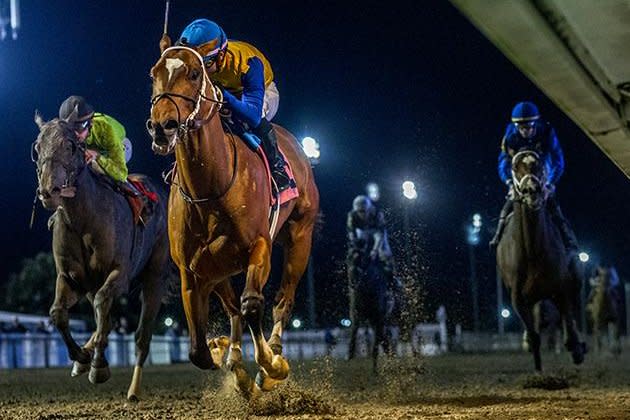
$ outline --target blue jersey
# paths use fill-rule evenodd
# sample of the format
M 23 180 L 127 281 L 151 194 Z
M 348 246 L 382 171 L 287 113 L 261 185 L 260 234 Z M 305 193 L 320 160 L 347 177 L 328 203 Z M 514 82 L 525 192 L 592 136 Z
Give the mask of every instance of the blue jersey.
M 523 138 L 518 132 L 515 126 L 511 123 L 507 126 L 505 134 L 502 141 L 501 150 L 498 160 L 498 172 L 502 182 L 507 183 L 512 177 L 511 168 L 512 158 L 516 153 L 522 150 L 533 150 L 540 154 L 546 165 L 548 178 L 547 182 L 553 184 L 557 183 L 564 170 L 564 159 L 562 150 L 554 129 L 549 123 L 543 122 L 536 122 L 536 133 L 532 138 L 528 139 Z
M 227 103 L 228 108 L 232 110 L 234 118 L 246 124 L 253 129 L 259 126 L 262 114 L 263 108 L 265 89 L 264 66 L 260 58 L 256 57 L 250 57 L 247 62 L 247 72 L 240 75 L 240 80 L 242 88 L 240 94 L 234 95 L 226 88 L 223 89 L 223 93 L 224 99 Z

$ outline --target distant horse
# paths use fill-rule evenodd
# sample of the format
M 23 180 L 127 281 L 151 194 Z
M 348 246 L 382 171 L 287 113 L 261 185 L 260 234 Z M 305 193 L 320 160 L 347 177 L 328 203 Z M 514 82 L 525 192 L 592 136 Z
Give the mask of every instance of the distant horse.
M 574 364 L 580 364 L 584 361 L 585 343 L 580 342 L 576 326 L 576 316 L 581 280 L 575 264 L 564 245 L 558 229 L 551 218 L 547 208 L 548 191 L 545 187 L 546 174 L 544 164 L 537 153 L 532 151 L 522 151 L 515 154 L 512 160 L 512 165 L 514 188 L 514 210 L 497 250 L 497 263 L 504 283 L 510 292 L 512 304 L 524 324 L 530 351 L 533 353 L 536 371 L 542 370 L 540 351 L 540 336 L 535 324 L 533 309 L 535 304 L 544 299 L 550 299 L 558 309 L 562 318 L 565 347 L 571 352 Z
M 597 271 L 597 276 L 591 279 L 592 289 L 586 307 L 591 322 L 593 334 L 593 345 L 597 352 L 601 352 L 601 336 L 604 331 L 609 333 L 610 350 L 615 354 L 621 353 L 620 336 L 620 326 L 621 318 L 619 312 L 621 301 L 621 297 L 618 290 L 619 282 L 615 269 L 611 267 L 607 268 L 599 267 Z
M 139 178 L 149 190 L 161 193 L 161 199 L 154 206 L 153 213 L 144 227 L 135 226 L 132 211 L 124 196 L 112 189 L 110 181 L 104 181 L 104 175 L 95 173 L 85 162 L 85 146 L 77 138 L 70 124 L 56 118 L 46 123 L 37 114 L 35 120 L 41 131 L 32 148 L 36 156 L 39 200 L 47 210 L 56 210 L 53 225 L 53 251 L 57 273 L 55 299 L 50 311 L 51 319 L 61 334 L 68 349 L 70 359 L 74 361 L 72 376 L 77 376 L 89 371 L 89 382 L 102 383 L 109 379 L 110 373 L 105 353 L 111 328 L 110 310 L 116 298 L 128 292 L 131 280 L 137 277 L 142 287 L 142 312 L 136 334 L 136 364 L 127 397 L 132 400 L 137 399 L 141 389 L 142 367 L 148 355 L 154 322 L 167 289 L 165 273 L 169 261 L 165 193 L 159 190 L 145 177 Z M 84 294 L 94 308 L 96 331 L 82 348 L 75 342 L 70 333 L 68 311 Z
M 373 362 L 373 370 L 376 371 L 379 351 L 379 346 L 382 346 L 385 353 L 390 353 L 390 342 L 386 330 L 386 324 L 388 320 L 388 314 L 394 311 L 388 289 L 387 280 L 380 260 L 366 256 L 357 267 L 357 279 L 351 279 L 350 290 L 350 318 L 351 322 L 349 351 L 348 358 L 353 358 L 356 354 L 356 341 L 358 329 L 362 325 L 369 325 L 375 333 L 372 341 L 371 354 Z
M 282 354 L 281 338 L 294 304 L 296 287 L 306 268 L 311 248 L 312 235 L 319 209 L 319 196 L 309 161 L 294 137 L 284 128 L 275 126 L 278 142 L 292 168 L 300 195 L 280 207 L 276 224 L 269 221 L 272 189 L 262 158 L 235 135 L 224 132 L 219 111 L 222 105 L 219 89 L 213 85 L 207 73 L 201 56 L 196 50 L 182 46 L 170 47 L 170 40 L 166 35 L 160 43 L 162 55 L 152 69 L 153 89 L 151 116 L 147 123 L 148 130 L 153 139 L 153 149 L 160 154 L 175 153 L 176 171 L 169 199 L 169 232 L 172 256 L 180 271 L 183 303 L 190 333 L 190 361 L 202 370 L 221 366 L 227 340 L 219 338 L 206 341 L 209 311 L 208 298 L 213 291 L 219 296 L 232 323 L 227 365 L 235 374 L 238 386 L 246 397 L 260 389 L 268 390 L 288 376 L 290 366 Z M 273 329 L 268 342 L 263 335 L 262 321 L 264 312 L 263 289 L 269 277 L 272 246 L 274 241 L 284 247 L 284 267 L 280 288 L 276 295 L 273 313 Z M 242 366 L 241 342 L 242 338 L 241 315 L 247 321 L 252 334 L 259 371 L 255 386 Z M 246 271 L 246 283 L 239 301 L 232 287 L 231 277 Z

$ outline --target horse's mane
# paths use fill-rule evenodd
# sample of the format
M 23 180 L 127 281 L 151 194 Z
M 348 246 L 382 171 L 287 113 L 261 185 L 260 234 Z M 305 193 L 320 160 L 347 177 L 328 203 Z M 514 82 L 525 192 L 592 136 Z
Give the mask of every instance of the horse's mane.
M 66 139 L 75 140 L 76 136 L 69 123 L 64 120 L 57 118 L 56 118 L 44 123 L 40 128 L 40 133 L 37 140 L 38 149 L 40 154 L 45 155 L 49 155 L 56 150 L 57 147 Z

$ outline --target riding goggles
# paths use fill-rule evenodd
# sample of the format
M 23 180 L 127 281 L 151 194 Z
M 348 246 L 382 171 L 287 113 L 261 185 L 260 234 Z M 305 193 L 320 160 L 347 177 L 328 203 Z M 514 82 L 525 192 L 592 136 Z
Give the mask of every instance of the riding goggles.
M 92 124 L 92 120 L 91 118 L 84 121 L 80 121 L 75 123 L 75 128 L 74 126 L 75 131 L 80 132 L 82 132 L 87 129 L 91 128 Z

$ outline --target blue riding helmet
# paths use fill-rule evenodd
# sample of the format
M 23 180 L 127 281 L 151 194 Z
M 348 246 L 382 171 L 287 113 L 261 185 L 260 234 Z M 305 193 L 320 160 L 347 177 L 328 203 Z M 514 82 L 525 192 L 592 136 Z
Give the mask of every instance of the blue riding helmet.
M 193 47 L 198 47 L 209 42 L 216 41 L 216 48 L 203 57 L 205 62 L 212 60 L 217 56 L 219 52 L 226 49 L 228 41 L 226 34 L 220 26 L 214 22 L 207 19 L 197 19 L 188 25 L 183 31 L 177 43 L 183 45 Z
M 512 109 L 511 119 L 513 123 L 518 123 L 534 121 L 540 119 L 540 114 L 537 107 L 534 103 L 530 102 L 520 102 Z

